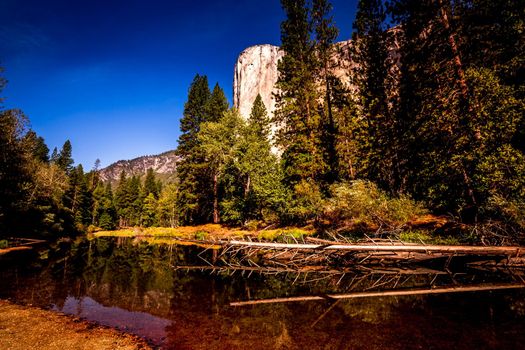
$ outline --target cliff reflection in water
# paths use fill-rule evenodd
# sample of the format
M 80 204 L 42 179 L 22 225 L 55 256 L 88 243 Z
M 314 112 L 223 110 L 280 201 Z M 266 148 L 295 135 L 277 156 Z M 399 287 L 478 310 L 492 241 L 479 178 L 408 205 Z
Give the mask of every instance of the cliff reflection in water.
M 175 266 L 204 265 L 198 255 L 203 248 L 151 243 L 119 238 L 99 238 L 91 240 L 82 239 L 69 243 L 61 243 L 37 257 L 32 264 L 16 264 L 0 267 L 0 297 L 13 299 L 19 302 L 51 308 L 144 336 L 157 345 L 167 349 L 317 349 L 427 349 L 501 349 L 518 348 L 525 340 L 525 295 L 522 290 L 397 297 L 369 298 L 333 301 L 317 301 L 267 304 L 231 307 L 232 301 L 343 293 L 355 290 L 376 290 L 382 286 L 403 284 L 407 288 L 452 280 L 450 275 L 404 275 L 395 283 L 394 276 L 370 275 L 324 276 L 283 274 L 273 275 L 249 274 L 224 270 L 196 271 L 176 270 Z M 487 281 L 509 282 L 512 278 L 506 275 L 482 274 L 459 274 L 454 277 L 455 284 L 470 281 Z

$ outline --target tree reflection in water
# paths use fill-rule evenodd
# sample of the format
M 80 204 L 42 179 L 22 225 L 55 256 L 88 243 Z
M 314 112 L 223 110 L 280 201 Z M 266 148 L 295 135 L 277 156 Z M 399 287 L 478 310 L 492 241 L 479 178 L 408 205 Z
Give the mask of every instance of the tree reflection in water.
M 521 290 L 395 297 L 365 298 L 333 301 L 327 300 L 264 304 L 239 307 L 230 306 L 231 301 L 268 299 L 295 296 L 322 296 L 332 293 L 399 288 L 409 288 L 436 285 L 497 282 L 513 282 L 512 275 L 497 273 L 466 273 L 455 275 L 429 273 L 397 275 L 378 272 L 365 275 L 349 273 L 329 276 L 312 273 L 299 276 L 293 273 L 263 274 L 230 270 L 223 268 L 203 271 L 180 269 L 175 267 L 203 265 L 198 256 L 203 248 L 117 238 L 97 238 L 58 243 L 47 251 L 42 251 L 32 262 L 3 264 L 0 270 L 0 297 L 70 313 L 147 337 L 152 343 L 167 349 L 424 349 L 503 349 L 518 348 L 525 340 L 525 293 Z

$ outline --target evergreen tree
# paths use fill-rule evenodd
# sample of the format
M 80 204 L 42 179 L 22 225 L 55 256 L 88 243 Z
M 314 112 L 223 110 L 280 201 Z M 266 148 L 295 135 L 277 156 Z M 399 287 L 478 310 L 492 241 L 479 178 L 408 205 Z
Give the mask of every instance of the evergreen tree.
M 321 85 L 320 89 L 324 97 L 322 102 L 318 108 L 321 116 L 321 134 L 322 148 L 324 156 L 324 162 L 328 165 L 324 179 L 327 183 L 332 183 L 338 178 L 338 163 L 336 147 L 336 138 L 337 132 L 336 128 L 335 115 L 340 111 L 343 106 L 339 101 L 345 94 L 345 90 L 341 82 L 333 73 L 334 69 L 337 68 L 337 62 L 335 61 L 336 53 L 341 54 L 341 52 L 337 52 L 337 47 L 333 44 L 338 34 L 338 30 L 333 23 L 333 19 L 330 15 L 332 8 L 331 4 L 326 0 L 314 0 L 312 6 L 311 19 L 316 41 L 315 50 L 317 57 L 317 81 Z
M 113 194 L 110 181 L 105 185 L 105 190 L 101 206 L 102 211 L 100 215 L 99 222 L 100 227 L 106 230 L 113 230 L 116 226 L 116 218 L 117 218 Z
M 398 139 L 397 127 L 389 106 L 389 100 L 395 93 L 387 94 L 389 65 L 388 54 L 389 37 L 384 25 L 386 17 L 384 8 L 381 0 L 361 0 L 358 4 L 358 9 L 353 27 L 355 31 L 353 35 L 352 59 L 355 64 L 352 69 L 351 80 L 358 90 L 357 107 L 354 111 L 357 115 L 355 135 L 358 139 L 358 155 L 361 175 L 375 182 L 394 193 L 401 191 L 401 181 L 396 171 L 396 167 L 400 160 L 398 155 L 399 147 L 396 143 Z
M 411 155 L 406 164 L 407 183 L 412 193 L 418 198 L 428 200 L 436 209 L 459 212 L 466 220 L 476 219 L 480 209 L 486 206 L 489 195 L 496 188 L 508 194 L 507 190 L 520 182 L 520 160 L 523 153 L 513 145 L 523 114 L 519 96 L 514 86 L 505 87 L 502 83 L 506 78 L 504 73 L 499 77 L 488 69 L 479 70 L 483 63 L 483 58 L 469 50 L 469 45 L 481 45 L 479 40 L 466 34 L 478 32 L 473 27 L 485 25 L 473 23 L 469 13 L 482 13 L 492 7 L 485 1 L 476 2 L 424 1 L 399 0 L 392 3 L 391 12 L 395 21 L 403 27 L 403 37 L 399 51 L 401 55 L 401 69 L 400 98 L 397 110 L 397 122 L 405 126 L 406 153 Z M 488 179 L 500 179 L 501 169 L 487 165 L 491 162 L 505 164 L 513 175 L 505 185 L 492 183 Z M 508 49 L 507 62 L 512 61 L 511 56 L 520 50 Z M 520 42 L 510 28 L 506 27 L 514 43 Z M 489 41 L 483 52 L 498 47 Z M 488 60 L 498 61 L 497 54 L 488 56 Z M 493 96 L 489 99 L 481 96 L 480 91 L 486 96 Z M 497 112 L 493 103 L 501 107 Z M 509 130 L 514 130 L 512 135 L 507 134 Z M 472 28 L 467 31 L 461 28 Z
M 56 165 L 58 158 L 58 152 L 57 147 L 54 147 L 52 153 L 50 157 L 50 162 L 55 163 Z
M 275 114 L 275 121 L 279 127 L 277 134 L 277 143 L 283 150 L 282 158 L 286 183 L 292 187 L 300 182 L 310 179 L 316 181 L 322 179 L 327 169 L 321 142 L 322 123 L 318 108 L 319 94 L 317 87 L 316 76 L 318 65 L 315 52 L 316 44 L 311 38 L 312 27 L 309 18 L 309 10 L 304 0 L 282 0 L 281 3 L 287 18 L 281 25 L 281 36 L 282 48 L 285 54 L 278 64 L 279 78 L 275 86 L 280 90 L 276 97 L 277 107 Z
M 252 134 L 259 139 L 270 140 L 270 125 L 271 121 L 268 115 L 266 107 L 263 102 L 260 94 L 258 94 L 254 100 L 250 115 L 248 121 L 249 127 Z
M 128 183 L 126 175 L 123 169 L 120 175 L 118 183 L 116 189 L 114 199 L 117 214 L 119 219 L 118 226 L 121 227 L 128 226 L 129 222 L 127 221 L 128 213 L 128 200 L 127 196 L 128 190 Z
M 242 136 L 235 148 L 234 164 L 239 176 L 235 177 L 238 184 L 240 179 L 243 183 L 236 186 L 243 190 L 237 196 L 230 199 L 230 207 L 240 208 L 238 217 L 242 223 L 249 219 L 268 220 L 270 215 L 276 215 L 281 211 L 285 197 L 285 190 L 282 183 L 282 174 L 277 156 L 272 153 L 269 139 L 270 127 L 270 119 L 259 94 L 255 99 L 247 126 L 241 134 Z
M 169 184 L 163 187 L 158 201 L 157 214 L 157 221 L 160 226 L 167 227 L 176 227 L 178 224 L 177 209 L 178 185 L 176 184 Z
M 71 172 L 73 168 L 73 164 L 74 162 L 72 158 L 72 146 L 70 140 L 65 140 L 67 141 L 63 144 L 62 148 L 57 157 L 56 164 L 63 170 L 67 173 Z
M 215 122 L 222 118 L 223 114 L 228 110 L 229 106 L 227 99 L 222 88 L 217 83 L 214 88 L 208 101 L 206 107 L 206 121 Z
M 218 122 L 208 122 L 202 124 L 198 137 L 201 152 L 204 156 L 205 165 L 211 174 L 212 206 L 212 215 L 213 223 L 219 223 L 220 219 L 219 200 L 219 186 L 226 169 L 227 164 L 230 162 L 233 155 L 233 151 L 240 135 L 237 130 L 243 125 L 243 119 L 236 110 L 231 110 L 226 112 Z
M 177 153 L 183 158 L 189 156 L 194 147 L 197 145 L 197 141 L 196 136 L 200 128 L 200 123 L 207 121 L 207 112 L 208 105 L 211 95 L 208 84 L 208 80 L 206 76 L 201 76 L 197 74 L 191 84 L 188 94 L 188 98 L 184 106 L 183 117 L 180 122 L 180 126 L 181 134 L 178 141 Z
M 29 150 L 31 157 L 37 160 L 45 163 L 49 162 L 49 149 L 44 141 L 43 137 L 37 135 L 33 130 L 29 130 L 24 137 L 23 140 Z
M 128 190 L 127 194 L 128 212 L 128 219 L 131 225 L 136 226 L 141 225 L 142 217 L 142 212 L 143 202 L 146 195 L 144 194 L 140 179 L 138 176 L 133 176 L 128 179 L 127 190 Z
M 144 193 L 147 197 L 150 193 L 156 198 L 154 199 L 158 199 L 160 191 L 159 186 L 159 185 L 156 181 L 154 172 L 152 168 L 149 168 L 147 171 L 145 180 L 144 185 Z
M 28 153 L 23 147 L 23 140 L 24 134 L 27 129 L 28 120 L 22 112 L 18 110 L 0 110 L 0 148 L 2 152 L 0 159 L 0 233 L 8 228 L 10 229 L 17 225 L 15 218 L 21 214 L 17 214 L 25 208 L 27 200 L 27 183 L 31 182 L 31 176 L 29 172 L 28 161 Z
M 154 196 L 153 193 L 149 193 L 143 201 L 142 214 L 141 218 L 142 220 L 141 224 L 146 227 L 156 226 L 157 224 L 156 217 L 157 219 L 157 200 Z
M 197 135 L 203 123 L 216 121 L 220 119 L 228 106 L 224 93 L 220 87 L 216 85 L 211 95 L 206 77 L 197 75 L 192 83 L 185 106 L 184 115 L 181 121 L 181 129 L 183 133 L 179 139 L 178 154 L 182 159 L 178 165 L 179 189 L 178 193 L 179 197 L 177 206 L 181 220 L 185 223 L 194 223 L 205 222 L 211 219 L 213 215 L 213 199 L 214 195 L 213 188 L 208 185 L 214 181 L 215 175 L 209 166 Z
M 92 215 L 91 213 L 92 220 L 92 224 L 96 226 L 99 222 L 100 216 L 103 212 L 103 205 L 105 190 L 104 184 L 102 183 L 98 183 L 92 193 L 92 209 L 91 207 Z

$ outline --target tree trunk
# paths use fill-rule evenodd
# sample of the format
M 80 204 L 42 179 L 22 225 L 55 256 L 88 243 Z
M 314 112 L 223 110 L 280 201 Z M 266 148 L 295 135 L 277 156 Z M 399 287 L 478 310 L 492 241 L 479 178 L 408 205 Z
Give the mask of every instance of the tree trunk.
M 213 222 L 214 224 L 218 224 L 220 219 L 219 218 L 218 197 L 218 173 L 215 173 L 213 177 L 213 194 L 214 198 L 213 199 Z
M 251 180 L 250 176 L 248 174 L 247 179 L 244 190 L 244 198 L 246 199 L 248 195 L 250 190 Z
M 458 46 L 457 41 L 451 27 L 447 9 L 442 0 L 438 0 L 438 2 L 441 22 L 448 35 L 448 43 L 452 52 L 457 78 L 457 82 L 460 87 L 463 105 L 467 108 L 468 114 L 473 117 L 473 111 L 469 99 L 468 93 L 469 89 L 466 81 L 465 74 Z M 463 179 L 466 187 L 466 191 L 473 207 L 477 207 L 477 201 L 475 196 L 475 192 L 472 186 L 472 182 L 465 165 L 462 160 L 460 163 Z M 478 138 L 480 134 L 479 130 L 475 130 L 475 137 Z

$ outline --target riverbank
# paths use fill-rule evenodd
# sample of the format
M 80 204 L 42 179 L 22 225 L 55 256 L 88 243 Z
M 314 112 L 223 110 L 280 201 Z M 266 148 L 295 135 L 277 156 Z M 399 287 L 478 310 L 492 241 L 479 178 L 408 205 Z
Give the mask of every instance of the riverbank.
M 312 227 L 296 228 L 298 227 L 271 228 L 260 230 L 248 230 L 237 227 L 233 227 L 217 224 L 204 224 L 206 225 L 186 226 L 182 226 L 174 228 L 158 227 L 153 227 L 143 228 L 139 227 L 127 228 L 109 231 L 99 231 L 92 234 L 96 237 L 155 237 L 204 240 L 217 240 L 240 239 L 247 237 L 269 240 L 274 240 L 281 236 L 289 236 L 297 238 L 314 235 L 315 231 Z
M 138 337 L 109 328 L 101 326 L 73 317 L 34 307 L 17 305 L 4 300 L 0 300 L 0 349 L 13 350 L 29 350 L 34 349 L 45 350 L 49 349 L 88 350 L 111 350 L 115 349 L 122 350 L 144 350 L 151 349 L 144 340 Z

